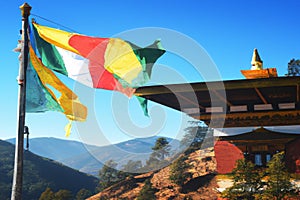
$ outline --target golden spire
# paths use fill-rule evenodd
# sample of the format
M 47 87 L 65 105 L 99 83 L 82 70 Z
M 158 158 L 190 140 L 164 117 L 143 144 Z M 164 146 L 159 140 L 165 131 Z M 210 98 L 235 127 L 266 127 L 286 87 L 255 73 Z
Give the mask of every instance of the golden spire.
M 260 57 L 256 48 L 255 48 L 253 52 L 253 54 L 251 64 L 252 65 L 251 70 L 262 70 L 263 68 L 263 62 Z

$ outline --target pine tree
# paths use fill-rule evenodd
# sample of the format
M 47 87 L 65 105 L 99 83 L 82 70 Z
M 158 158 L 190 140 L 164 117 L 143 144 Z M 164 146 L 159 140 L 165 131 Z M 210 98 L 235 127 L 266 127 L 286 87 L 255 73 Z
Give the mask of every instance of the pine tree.
M 176 160 L 174 161 L 170 167 L 170 175 L 169 179 L 174 183 L 180 186 L 182 186 L 185 182 L 187 179 L 191 177 L 191 174 L 188 172 L 186 171 L 188 170 L 190 166 L 189 164 L 185 162 L 187 160 L 187 156 L 181 156 Z
M 259 192 L 261 188 L 262 190 L 263 185 L 261 181 L 262 177 L 262 175 L 259 171 L 255 169 L 255 165 L 251 162 L 244 159 L 239 159 L 241 160 L 237 160 L 237 162 L 236 166 L 233 170 L 232 172 L 233 182 L 234 180 L 233 186 L 225 190 L 222 194 L 223 197 L 228 198 L 232 200 L 244 199 L 251 200 L 255 199 L 255 194 L 256 196 Z
M 123 164 L 121 171 L 125 172 L 127 176 L 131 176 L 131 175 L 139 173 L 139 172 L 142 167 L 142 161 L 137 161 L 129 160 L 124 166 Z
M 167 156 L 169 156 L 170 152 L 170 147 L 169 143 L 166 138 L 162 137 L 157 139 L 155 144 L 154 147 L 152 147 L 153 152 L 151 154 L 149 158 L 150 159 L 146 161 L 146 165 L 145 169 L 150 170 L 156 170 L 161 168 L 167 165 L 168 163 L 167 159 L 166 161 Z
M 72 191 L 62 189 L 55 193 L 54 197 L 55 195 L 55 198 L 53 199 L 58 200 L 73 200 L 73 196 L 71 192 Z
M 150 179 L 147 179 L 137 198 L 137 200 L 156 200 L 156 198 L 155 194 L 158 190 L 157 189 L 152 187 L 152 185 L 150 181 Z
M 213 147 L 214 145 L 214 141 L 213 132 L 211 128 L 206 127 L 205 128 L 203 124 L 196 121 L 190 121 L 190 126 L 185 129 L 185 134 L 183 138 L 180 142 L 181 148 L 185 148 L 186 149 L 185 154 L 188 154 L 197 150 L 202 146 L 204 148 Z
M 285 75 L 290 76 L 300 76 L 300 60 L 291 59 L 289 63 L 288 64 L 288 73 Z
M 50 189 L 52 188 L 47 187 L 49 188 L 46 188 L 46 189 L 41 195 L 39 199 L 40 200 L 54 200 L 55 199 L 54 192 Z
M 272 159 L 268 162 L 267 167 L 268 167 L 266 170 L 268 178 L 267 187 L 264 191 L 263 197 L 276 198 L 276 200 L 280 200 L 290 196 L 294 196 L 296 194 L 292 184 L 291 185 L 290 179 L 291 177 L 287 170 L 285 166 L 284 159 L 284 152 L 280 152 L 280 153 L 275 154 Z
M 100 191 L 116 183 L 117 182 L 126 178 L 126 174 L 116 169 L 117 168 L 117 164 L 115 161 L 111 160 L 108 160 L 99 172 L 99 180 L 100 178 L 99 184 L 97 188 Z
M 83 188 L 84 189 L 79 190 L 77 194 L 76 195 L 76 200 L 84 200 L 89 197 L 92 196 L 92 192 L 88 190 Z

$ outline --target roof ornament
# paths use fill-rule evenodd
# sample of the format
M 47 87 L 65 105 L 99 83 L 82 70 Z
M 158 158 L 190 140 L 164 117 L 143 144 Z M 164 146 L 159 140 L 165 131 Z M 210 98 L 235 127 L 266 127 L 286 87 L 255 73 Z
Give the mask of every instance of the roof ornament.
M 241 72 L 247 80 L 248 79 L 254 79 L 263 78 L 267 78 L 278 77 L 276 68 L 269 68 L 263 69 L 263 62 L 260 57 L 258 53 L 258 50 L 255 48 L 253 52 L 251 63 L 251 65 L 252 65 L 250 70 L 241 70 Z
M 251 64 L 252 65 L 251 70 L 262 70 L 263 68 L 263 62 L 260 57 L 256 48 L 255 48 L 253 52 L 253 54 Z

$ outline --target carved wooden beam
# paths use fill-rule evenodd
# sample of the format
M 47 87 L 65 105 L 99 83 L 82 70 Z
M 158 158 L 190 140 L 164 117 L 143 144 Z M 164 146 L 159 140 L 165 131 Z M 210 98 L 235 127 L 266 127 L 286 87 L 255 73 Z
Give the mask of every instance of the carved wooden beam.
M 300 110 L 292 110 L 288 111 L 280 111 L 258 112 L 239 113 L 219 114 L 207 115 L 195 116 L 191 116 L 197 119 L 202 120 L 208 125 L 213 128 L 240 127 L 263 126 L 272 126 L 295 125 L 300 125 Z

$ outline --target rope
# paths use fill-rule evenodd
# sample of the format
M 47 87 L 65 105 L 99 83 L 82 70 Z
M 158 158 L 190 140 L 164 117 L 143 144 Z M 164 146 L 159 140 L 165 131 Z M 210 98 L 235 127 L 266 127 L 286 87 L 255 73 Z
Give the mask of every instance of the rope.
M 73 29 L 63 25 L 51 20 L 35 14 L 31 13 L 31 15 L 39 18 L 49 22 L 58 26 L 62 27 L 71 31 L 74 32 L 78 33 L 79 32 Z

